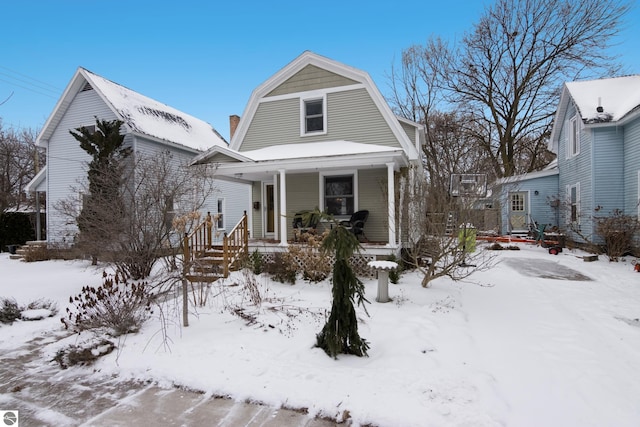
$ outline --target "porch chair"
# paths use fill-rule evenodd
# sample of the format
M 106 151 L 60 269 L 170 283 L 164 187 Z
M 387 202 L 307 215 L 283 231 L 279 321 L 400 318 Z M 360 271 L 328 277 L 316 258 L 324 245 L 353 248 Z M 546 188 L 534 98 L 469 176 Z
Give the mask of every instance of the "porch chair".
M 318 215 L 311 211 L 306 210 L 304 211 L 295 212 L 292 225 L 294 230 L 294 240 L 297 241 L 300 235 L 304 233 L 315 233 L 318 224 L 320 219 Z
M 340 224 L 349 230 L 360 240 L 360 236 L 366 240 L 368 240 L 364 232 L 364 227 L 368 218 L 369 214 L 369 210 L 361 210 L 352 214 L 348 221 L 340 221 Z

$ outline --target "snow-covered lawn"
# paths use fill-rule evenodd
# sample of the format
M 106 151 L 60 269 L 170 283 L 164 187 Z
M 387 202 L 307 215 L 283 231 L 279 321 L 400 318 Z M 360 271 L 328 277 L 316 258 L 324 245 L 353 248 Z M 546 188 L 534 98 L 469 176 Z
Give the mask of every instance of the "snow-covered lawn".
M 639 426 L 640 418 L 640 274 L 634 271 L 631 258 L 619 263 L 609 263 L 605 256 L 594 262 L 583 262 L 581 253 L 566 250 L 556 257 L 539 247 L 520 245 L 521 250 L 492 252 L 498 262 L 491 270 L 474 274 L 462 283 L 440 278 L 425 290 L 415 272 L 402 275 L 399 285 L 389 284 L 390 303 L 376 303 L 377 280 L 365 280 L 369 317 L 360 309 L 359 333 L 370 343 L 369 357 L 341 356 L 335 361 L 313 345 L 332 303 L 330 283 L 311 284 L 300 280 L 294 286 L 270 281 L 265 275 L 256 277 L 263 301 L 259 308 L 249 305 L 244 276 L 236 273 L 222 284 L 213 287 L 207 306 L 192 309 L 189 328 L 180 327 L 180 301 L 166 304 L 140 332 L 115 340 L 116 350 L 99 360 L 86 374 L 101 375 L 119 374 L 123 378 L 153 380 L 163 385 L 181 385 L 213 394 L 295 408 L 308 408 L 310 414 L 351 419 L 354 425 L 400 426 Z M 100 286 L 102 271 L 82 262 L 53 261 L 26 263 L 8 259 L 8 254 L 0 254 L 0 297 L 14 297 L 22 306 L 42 297 L 57 301 L 62 313 L 69 303 L 69 296 L 78 294 L 82 285 Z M 58 317 L 0 326 L 0 349 L 12 348 L 44 332 L 63 327 Z M 241 317 L 227 308 L 245 306 Z M 62 343 L 53 343 L 42 351 L 51 353 Z M 65 343 L 74 343 L 79 337 L 66 338 Z

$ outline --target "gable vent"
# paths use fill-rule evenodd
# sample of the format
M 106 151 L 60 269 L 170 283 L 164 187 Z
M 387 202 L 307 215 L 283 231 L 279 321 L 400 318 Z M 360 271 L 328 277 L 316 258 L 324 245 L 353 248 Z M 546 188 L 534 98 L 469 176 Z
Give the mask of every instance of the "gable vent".
M 82 89 L 81 91 L 84 92 L 84 91 L 93 90 L 93 89 L 89 82 L 86 82 L 86 83 Z

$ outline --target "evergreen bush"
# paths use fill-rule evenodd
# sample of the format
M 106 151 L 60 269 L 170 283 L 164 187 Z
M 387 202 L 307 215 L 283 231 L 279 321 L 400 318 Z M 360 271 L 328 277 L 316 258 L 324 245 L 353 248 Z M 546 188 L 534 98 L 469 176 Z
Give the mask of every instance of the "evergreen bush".
M 14 298 L 2 298 L 0 301 L 0 322 L 6 324 L 11 324 L 16 320 L 20 319 L 21 315 L 21 310 L 18 305 Z
M 317 336 L 316 346 L 323 349 L 327 355 L 335 358 L 341 353 L 359 356 L 366 356 L 369 345 L 367 341 L 359 336 L 356 311 L 354 304 L 363 306 L 366 301 L 364 285 L 357 277 L 350 265 L 348 260 L 360 249 L 360 244 L 355 235 L 341 225 L 336 224 L 323 241 L 321 248 L 323 252 L 332 254 L 336 257 L 332 275 L 332 305 L 329 317 L 321 332 Z

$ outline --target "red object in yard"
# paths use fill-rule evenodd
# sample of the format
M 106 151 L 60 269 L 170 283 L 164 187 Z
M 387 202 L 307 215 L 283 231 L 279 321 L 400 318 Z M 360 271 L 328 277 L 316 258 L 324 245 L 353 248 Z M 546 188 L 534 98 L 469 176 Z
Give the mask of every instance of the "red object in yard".
M 640 272 L 640 264 L 636 263 L 638 264 L 635 264 L 634 269 L 636 272 Z

